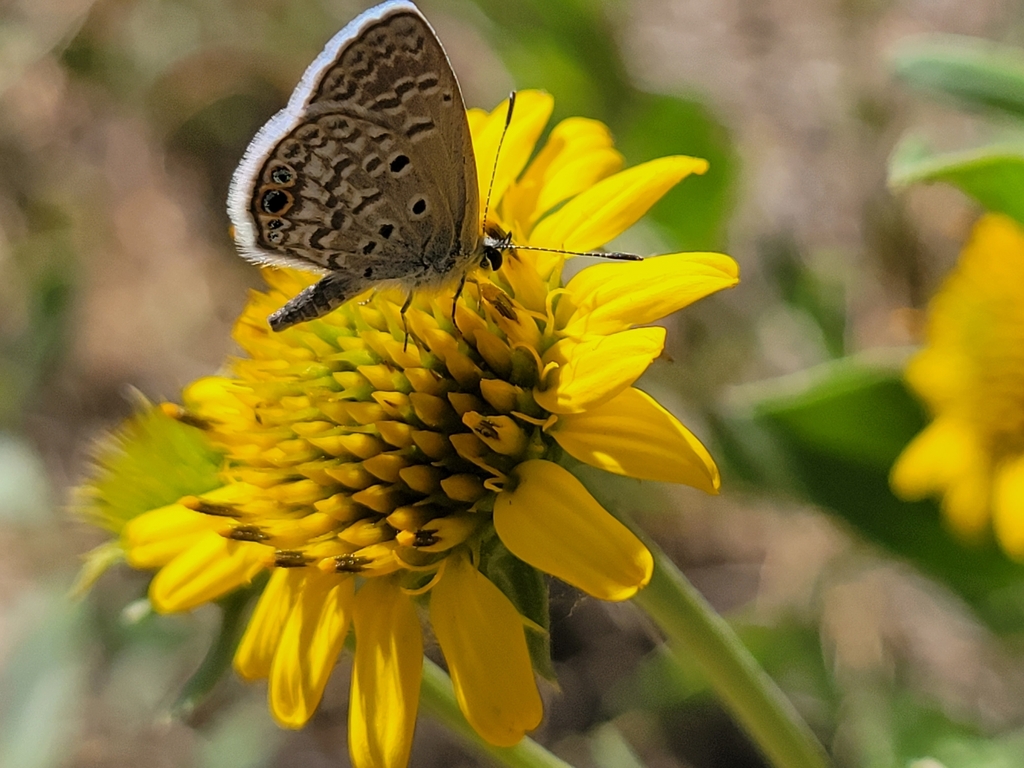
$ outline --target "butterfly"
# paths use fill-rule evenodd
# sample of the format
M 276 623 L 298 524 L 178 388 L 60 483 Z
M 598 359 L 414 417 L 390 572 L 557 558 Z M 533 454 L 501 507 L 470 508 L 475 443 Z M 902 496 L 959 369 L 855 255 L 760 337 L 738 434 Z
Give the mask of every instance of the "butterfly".
M 238 251 L 251 262 L 313 271 L 325 275 L 267 318 L 275 332 L 323 315 L 371 287 L 400 287 L 408 292 L 404 315 L 415 289 L 464 281 L 468 270 L 479 263 L 499 267 L 506 235 L 494 226 L 485 234 L 481 225 L 476 164 L 463 96 L 450 62 L 434 30 L 414 4 L 405 0 L 390 0 L 364 12 L 336 34 L 306 70 L 286 105 L 257 132 L 232 178 L 227 204 Z

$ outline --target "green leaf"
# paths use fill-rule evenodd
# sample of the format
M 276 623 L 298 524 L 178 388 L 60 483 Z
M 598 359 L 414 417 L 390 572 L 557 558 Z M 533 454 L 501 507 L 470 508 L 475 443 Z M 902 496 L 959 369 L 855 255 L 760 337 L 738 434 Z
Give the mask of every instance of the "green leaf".
M 738 480 L 805 499 L 834 513 L 857 532 L 945 584 L 967 602 L 996 631 L 1024 630 L 1024 565 L 1009 560 L 991 541 L 972 546 L 958 540 L 946 529 L 936 502 L 908 503 L 895 498 L 888 485 L 888 470 L 904 446 L 926 423 L 922 408 L 902 382 L 900 365 L 893 361 L 847 358 L 785 379 L 749 386 L 740 392 L 732 409 L 715 423 L 717 436 L 727 449 L 721 452 L 724 488 Z
M 934 155 L 920 139 L 911 138 L 904 141 L 897 147 L 889 163 L 889 184 L 897 188 L 923 182 L 927 183 L 944 182 L 952 184 L 976 200 L 987 210 L 1005 213 L 1024 225 L 1024 144 L 996 144 L 973 149 Z
M 929 35 L 903 43 L 896 51 L 892 60 L 892 68 L 897 75 L 913 87 L 950 97 L 967 108 L 997 110 L 1017 118 L 1024 118 L 1024 52 L 1015 47 L 1003 46 L 980 38 L 946 35 Z
M 538 627 L 526 626 L 526 638 L 534 670 L 550 681 L 556 681 L 556 676 L 551 658 L 550 639 L 550 620 L 548 606 L 548 590 L 546 580 L 541 572 L 514 556 L 504 545 L 497 536 L 492 534 L 481 545 L 480 571 L 506 595 L 521 615 Z
M 235 651 L 245 630 L 249 614 L 249 605 L 262 593 L 268 579 L 265 573 L 259 575 L 253 584 L 235 591 L 218 601 L 221 614 L 220 625 L 216 636 L 199 667 L 182 688 L 176 701 L 172 707 L 172 713 L 177 717 L 189 719 L 207 699 L 219 681 L 230 671 Z

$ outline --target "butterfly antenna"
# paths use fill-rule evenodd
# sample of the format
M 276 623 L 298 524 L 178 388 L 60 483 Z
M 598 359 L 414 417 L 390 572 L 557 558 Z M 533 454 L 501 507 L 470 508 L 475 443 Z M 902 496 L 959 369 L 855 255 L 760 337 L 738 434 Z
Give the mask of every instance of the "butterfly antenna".
M 507 113 L 505 123 L 498 143 L 487 192 L 483 215 L 484 226 L 486 229 L 488 218 L 490 201 L 497 170 L 501 149 L 512 119 L 516 97 L 516 92 L 512 91 L 509 96 Z
M 643 257 L 636 254 L 621 252 L 590 251 L 584 252 L 536 246 L 530 246 L 513 244 L 509 242 L 505 242 L 500 245 L 503 250 L 525 250 L 576 256 L 585 256 L 594 257 L 612 260 L 631 261 L 644 261 Z

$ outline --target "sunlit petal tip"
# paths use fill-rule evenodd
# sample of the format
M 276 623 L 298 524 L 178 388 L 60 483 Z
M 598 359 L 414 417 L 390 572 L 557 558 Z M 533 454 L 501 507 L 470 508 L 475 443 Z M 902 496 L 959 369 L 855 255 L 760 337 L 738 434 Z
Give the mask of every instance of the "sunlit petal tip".
M 720 487 L 720 475 L 715 462 L 700 441 L 670 413 L 647 394 L 634 388 L 627 388 L 610 401 L 581 413 L 562 416 L 550 431 L 560 446 L 575 458 L 607 471 L 641 479 L 687 484 L 711 494 L 717 494 Z
M 518 483 L 514 490 L 499 493 L 494 505 L 494 526 L 501 540 L 520 559 L 600 599 L 615 601 L 628 599 L 649 582 L 653 572 L 653 559 L 649 550 L 629 529 L 609 513 L 588 493 L 583 484 L 564 468 L 546 460 L 530 460 L 518 466 L 515 472 Z
M 705 173 L 709 165 L 703 159 L 681 156 L 656 159 L 627 169 L 604 179 L 579 194 L 561 208 L 538 223 L 530 235 L 531 244 L 577 251 L 588 251 L 606 244 L 634 224 L 668 191 L 688 175 Z
M 562 331 L 568 336 L 582 336 L 586 334 L 608 334 L 637 325 L 645 325 L 667 316 L 715 292 L 735 286 L 739 281 L 739 267 L 731 257 L 716 253 L 679 253 L 650 258 L 639 262 L 599 264 L 583 269 L 566 286 L 574 311 Z

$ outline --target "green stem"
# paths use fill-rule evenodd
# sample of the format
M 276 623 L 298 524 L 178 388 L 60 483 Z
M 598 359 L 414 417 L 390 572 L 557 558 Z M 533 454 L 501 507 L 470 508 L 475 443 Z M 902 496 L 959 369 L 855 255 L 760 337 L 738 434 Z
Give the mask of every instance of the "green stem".
M 717 694 L 775 768 L 827 768 L 829 760 L 822 746 L 782 692 L 758 664 L 729 626 L 714 610 L 660 549 L 648 541 L 655 563 L 652 581 L 633 599 L 659 626 L 668 639 L 671 653 L 682 660 L 698 662 Z
M 569 764 L 563 761 L 529 738 L 525 738 L 514 747 L 506 748 L 493 746 L 480 737 L 462 715 L 455 697 L 451 682 L 446 673 L 430 660 L 425 658 L 421 691 L 421 708 L 459 736 L 479 752 L 492 758 L 498 764 L 515 768 L 572 768 Z

